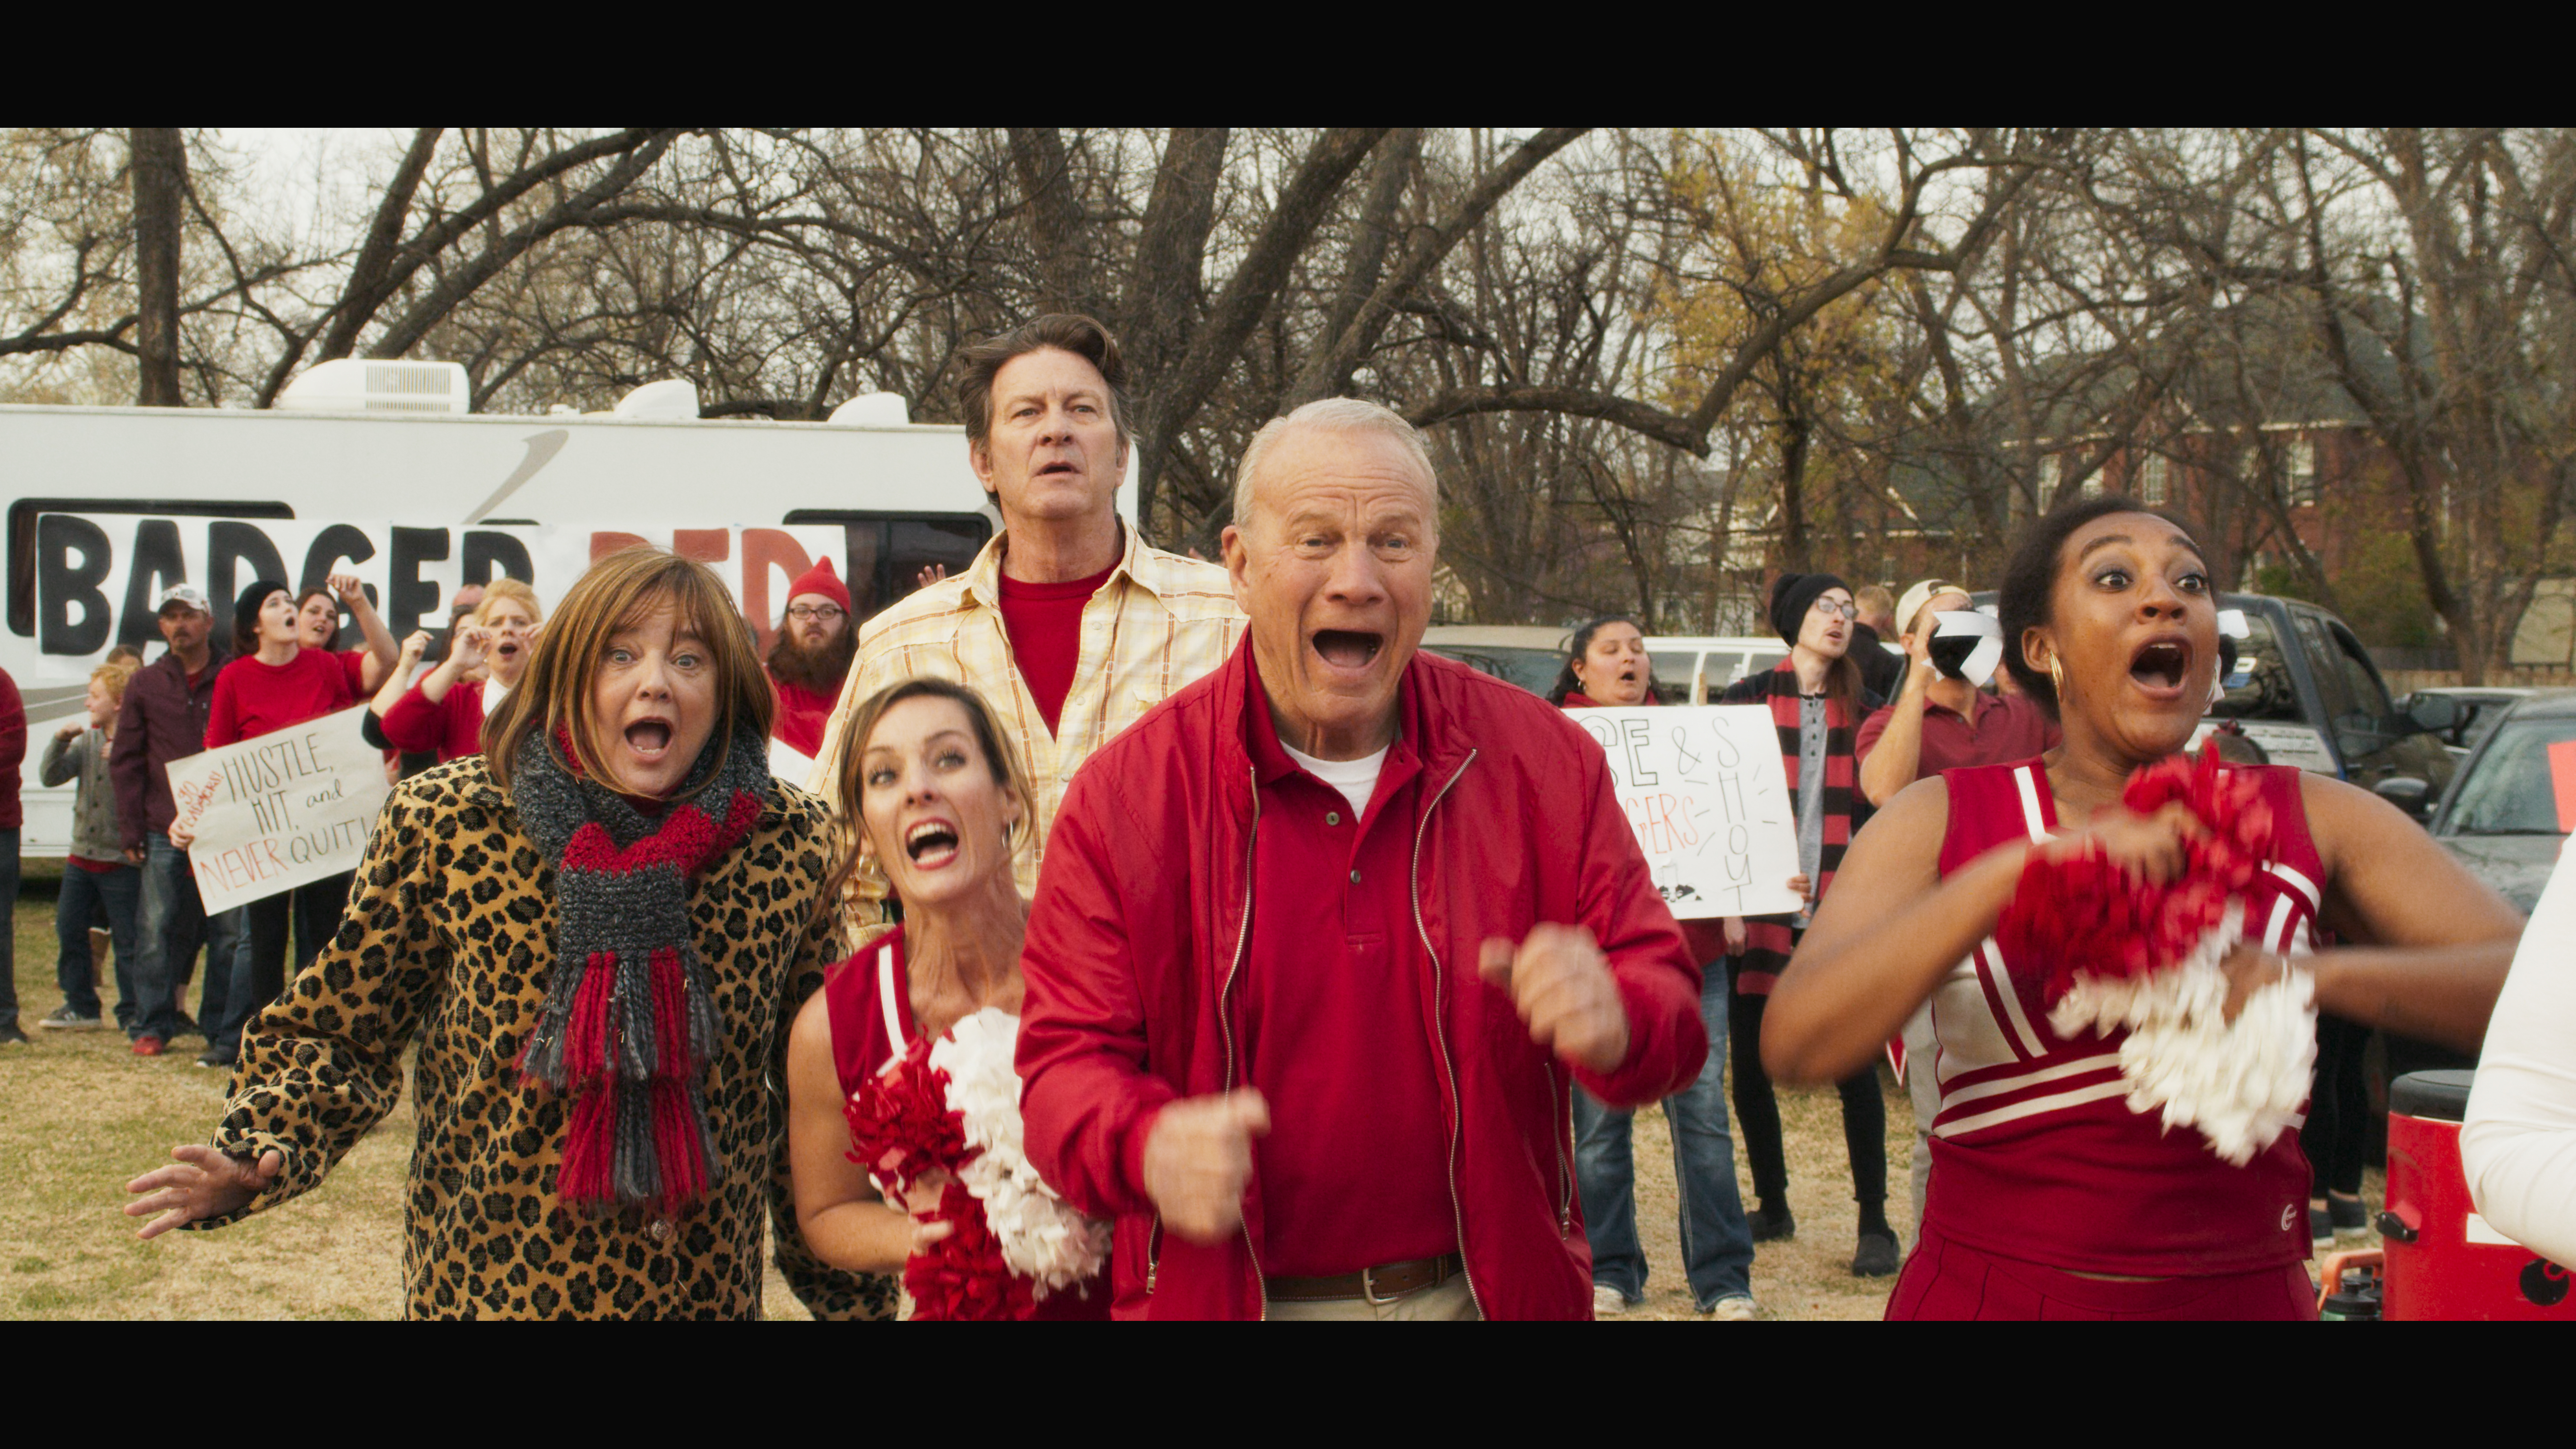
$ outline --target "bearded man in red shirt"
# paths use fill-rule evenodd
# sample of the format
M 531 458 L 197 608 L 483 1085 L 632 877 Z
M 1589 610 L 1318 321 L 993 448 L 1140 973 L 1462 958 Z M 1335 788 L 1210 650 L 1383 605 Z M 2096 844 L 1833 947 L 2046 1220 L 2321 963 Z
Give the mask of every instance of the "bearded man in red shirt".
M 1617 1106 L 1649 1102 L 1695 1079 L 1707 1053 L 1696 968 L 1614 798 L 1602 749 L 1546 700 L 1416 649 L 1430 614 L 1438 506 L 1432 466 L 1413 427 L 1377 404 L 1329 398 L 1268 424 L 1246 448 L 1223 549 L 1234 592 L 1251 623 L 1231 659 L 1099 750 L 1072 781 L 1043 866 L 1022 954 L 1027 997 L 1018 1046 L 1027 1152 L 1047 1180 L 1088 1213 L 1114 1217 L 1117 1317 L 1589 1318 L 1590 1259 L 1573 1172 L 1568 1093 L 1576 1083 Z
M 826 555 L 790 585 L 788 603 L 775 640 L 765 662 L 777 705 L 772 736 L 809 759 L 819 756 L 825 727 L 855 655 L 856 633 L 850 614 L 851 596 Z

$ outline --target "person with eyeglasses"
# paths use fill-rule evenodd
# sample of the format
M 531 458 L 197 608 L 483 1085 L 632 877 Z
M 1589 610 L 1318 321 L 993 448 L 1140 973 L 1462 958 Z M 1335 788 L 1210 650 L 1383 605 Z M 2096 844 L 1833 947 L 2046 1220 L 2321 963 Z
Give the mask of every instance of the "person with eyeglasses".
M 820 755 L 825 728 L 840 697 L 856 651 L 856 631 L 850 618 L 850 594 L 827 555 L 791 584 L 787 607 L 765 662 L 777 707 L 771 737 L 812 760 Z
M 1759 1054 L 1764 1010 L 1774 982 L 1786 968 L 1868 807 L 1858 785 L 1855 733 L 1875 704 L 1850 653 L 1858 613 L 1852 589 L 1835 575 L 1789 573 L 1773 583 L 1769 619 L 1792 651 L 1776 668 L 1731 684 L 1719 703 L 1768 705 L 1775 725 L 1797 825 L 1801 870 L 1789 883 L 1807 903 L 1796 915 L 1725 918 L 1732 981 L 1729 1034 L 1733 1073 L 1732 1096 L 1758 1200 L 1748 1218 L 1756 1243 L 1794 1237 L 1781 1123 L 1775 1095 Z M 1893 1275 L 1900 1265 L 1898 1240 L 1886 1217 L 1885 1109 L 1874 1061 L 1837 1083 L 1858 1213 L 1856 1249 L 1850 1271 L 1864 1277 Z

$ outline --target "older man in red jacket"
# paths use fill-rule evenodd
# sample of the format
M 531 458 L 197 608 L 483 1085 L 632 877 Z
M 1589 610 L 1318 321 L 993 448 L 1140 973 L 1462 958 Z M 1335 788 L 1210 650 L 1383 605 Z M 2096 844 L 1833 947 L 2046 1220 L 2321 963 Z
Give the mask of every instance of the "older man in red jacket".
M 1048 1181 L 1088 1212 L 1115 1217 L 1119 1317 L 1584 1318 L 1592 1311 L 1589 1259 L 1573 1172 L 1567 1093 L 1576 1082 L 1615 1105 L 1646 1103 L 1694 1079 L 1706 1055 L 1697 972 L 1612 795 L 1600 748 L 1544 700 L 1416 649 L 1429 615 L 1438 502 L 1431 466 L 1414 429 L 1377 405 L 1335 398 L 1268 424 L 1246 449 L 1224 555 L 1250 631 L 1227 665 L 1173 697 L 1095 755 L 1074 779 L 1049 844 L 1025 946 L 1026 1006 L 1018 1047 L 1027 1150 Z

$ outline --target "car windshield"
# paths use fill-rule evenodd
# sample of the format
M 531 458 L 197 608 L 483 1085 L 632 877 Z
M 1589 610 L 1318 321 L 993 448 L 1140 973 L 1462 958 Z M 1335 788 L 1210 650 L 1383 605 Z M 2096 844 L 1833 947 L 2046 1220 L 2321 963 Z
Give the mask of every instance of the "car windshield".
M 1440 644 L 1422 646 L 1430 651 L 1467 664 L 1480 671 L 1515 684 L 1544 697 L 1564 662 L 1564 656 L 1556 651 L 1509 646 Z
M 2231 690 L 2207 712 L 2213 717 L 2245 720 L 2299 722 L 2305 717 L 2281 639 L 2269 615 L 2249 607 L 2245 613 L 2251 637 L 2241 642 L 2237 669 L 2244 682 Z
M 2576 743 L 2576 718 L 2515 720 L 2502 725 L 2461 782 L 2446 828 L 2459 835 L 2562 834 L 2559 800 L 2576 796 Z

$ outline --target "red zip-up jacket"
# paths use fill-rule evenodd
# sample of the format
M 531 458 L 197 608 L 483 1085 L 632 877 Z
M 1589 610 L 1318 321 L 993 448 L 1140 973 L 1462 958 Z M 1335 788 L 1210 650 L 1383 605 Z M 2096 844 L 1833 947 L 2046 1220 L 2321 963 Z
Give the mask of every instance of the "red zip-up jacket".
M 1648 1103 L 1695 1079 L 1707 1054 L 1698 974 L 1611 792 L 1601 749 L 1547 701 L 1447 660 L 1417 652 L 1400 686 L 1401 727 L 1424 761 L 1425 808 L 1413 848 L 1412 911 L 1433 969 L 1450 1178 L 1471 1292 L 1486 1318 L 1588 1318 L 1591 1260 L 1574 1183 L 1568 1089 L 1576 1081 L 1615 1106 Z M 1017 1052 L 1027 1153 L 1047 1181 L 1087 1213 L 1116 1218 L 1117 1317 L 1252 1318 L 1263 1313 L 1261 1188 L 1257 1175 L 1246 1191 L 1244 1231 L 1207 1247 L 1160 1233 L 1140 1170 L 1145 1138 L 1164 1103 L 1242 1086 L 1241 1002 L 1233 981 L 1259 908 L 1249 897 L 1259 797 L 1244 734 L 1250 637 L 1225 667 L 1177 693 L 1091 757 L 1072 782 L 1049 844 L 1024 946 L 1025 1004 Z M 1532 1043 L 1508 996 L 1478 978 L 1478 945 L 1489 936 L 1520 940 L 1541 920 L 1589 926 L 1607 956 L 1630 1022 L 1629 1058 L 1608 1074 L 1572 1066 Z

